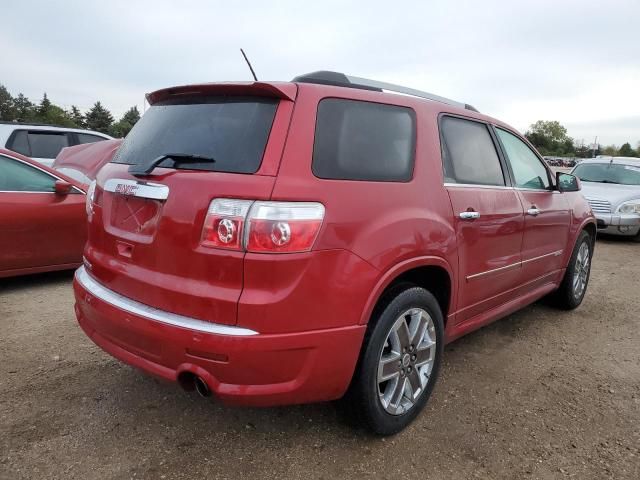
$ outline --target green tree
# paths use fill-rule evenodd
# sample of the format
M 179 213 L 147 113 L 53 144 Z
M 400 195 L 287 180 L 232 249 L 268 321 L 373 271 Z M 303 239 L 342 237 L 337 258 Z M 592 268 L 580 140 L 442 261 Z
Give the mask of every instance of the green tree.
M 137 122 L 140 118 L 140 114 L 136 106 L 134 106 L 127 111 L 119 121 L 112 125 L 111 130 L 111 135 L 118 138 L 125 137 Z
M 619 152 L 618 151 L 619 156 L 632 157 L 636 157 L 636 151 L 633 150 L 630 144 L 629 142 L 625 143 L 620 147 Z
M 71 119 L 76 127 L 79 128 L 83 128 L 85 125 L 85 120 L 84 116 L 78 108 L 77 106 L 73 105 L 72 104 L 71 109 L 68 113 L 68 115 Z
M 617 156 L 618 154 L 618 150 L 616 146 L 614 145 L 609 145 L 602 148 L 602 155 L 611 156 Z
M 26 97 L 20 92 L 17 97 L 14 98 L 15 116 L 15 120 L 22 122 L 27 122 L 34 121 L 36 116 L 35 107 L 33 103 Z
M 52 104 L 48 98 L 46 92 L 45 92 L 41 101 L 39 105 L 36 110 L 36 119 L 41 122 L 46 123 L 50 123 L 46 121 L 51 112 L 52 108 Z
M 16 113 L 14 99 L 7 89 L 2 85 L 0 85 L 0 120 L 5 121 L 11 121 L 15 119 Z
M 540 120 L 531 125 L 529 130 L 525 134 L 528 140 L 544 155 L 571 155 L 575 154 L 575 149 L 573 140 L 567 134 L 567 129 L 557 121 L 546 121 Z
M 109 111 L 98 101 L 94 105 L 87 113 L 85 116 L 86 128 L 108 134 L 114 121 L 113 117 Z

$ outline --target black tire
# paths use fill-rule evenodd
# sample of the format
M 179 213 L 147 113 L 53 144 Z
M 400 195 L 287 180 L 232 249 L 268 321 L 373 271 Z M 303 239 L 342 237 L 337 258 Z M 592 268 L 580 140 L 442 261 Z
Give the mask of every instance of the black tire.
M 381 307 L 376 309 L 371 318 L 356 371 L 350 387 L 344 401 L 348 403 L 348 409 L 365 428 L 378 435 L 389 435 L 397 433 L 411 423 L 425 406 L 436 382 L 442 360 L 444 341 L 444 326 L 442 313 L 436 298 L 425 289 L 413 286 L 405 286 L 402 290 L 394 292 Z M 426 385 L 422 387 L 416 399 L 406 412 L 393 414 L 388 413 L 379 397 L 378 368 L 384 348 L 389 348 L 387 338 L 396 323 L 404 313 L 412 309 L 423 309 L 431 318 L 433 327 L 430 331 L 429 338 L 435 338 L 435 352 L 431 353 L 432 365 Z M 411 379 L 421 378 L 415 366 Z M 398 370 L 405 359 L 406 354 L 402 354 L 398 366 Z M 417 347 L 412 346 L 413 351 L 418 354 Z M 407 372 L 405 381 L 409 382 L 409 376 Z M 400 402 L 407 398 L 402 394 Z M 412 323 L 414 317 L 407 315 Z M 406 368 L 402 367 L 402 378 Z M 411 361 L 418 355 L 411 355 Z M 411 373 L 411 365 L 406 370 Z M 414 336 L 412 342 L 418 337 Z
M 591 265 L 591 261 L 593 254 L 593 239 L 586 231 L 582 231 L 579 236 L 575 246 L 564 276 L 559 288 L 552 294 L 552 302 L 556 307 L 566 310 L 571 310 L 577 308 L 582 302 L 586 293 L 590 276 Z M 578 266 L 578 255 L 583 245 L 586 245 L 589 250 L 588 259 L 589 257 L 588 271 L 586 275 L 586 283 L 581 292 L 576 292 L 574 285 L 574 280 Z

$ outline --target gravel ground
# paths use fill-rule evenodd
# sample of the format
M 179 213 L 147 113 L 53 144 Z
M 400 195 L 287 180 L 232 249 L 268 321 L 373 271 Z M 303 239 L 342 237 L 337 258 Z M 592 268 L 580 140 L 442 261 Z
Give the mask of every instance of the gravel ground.
M 116 361 L 93 345 L 77 327 L 72 308 L 71 273 L 57 273 L 0 281 L 0 478 L 65 478 L 100 479 L 149 478 L 371 478 L 517 478 L 640 479 L 640 276 L 640 245 L 614 239 L 598 241 L 589 291 L 582 307 L 567 314 L 538 303 L 447 346 L 443 371 L 429 405 L 413 425 L 395 437 L 380 439 L 347 426 L 333 403 L 272 409 L 233 409 L 182 391 L 177 386 L 160 382 Z

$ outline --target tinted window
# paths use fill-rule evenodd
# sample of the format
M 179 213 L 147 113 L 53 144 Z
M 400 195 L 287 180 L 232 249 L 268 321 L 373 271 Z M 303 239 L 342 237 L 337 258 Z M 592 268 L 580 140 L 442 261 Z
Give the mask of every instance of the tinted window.
M 544 189 L 549 188 L 550 184 L 547 170 L 542 162 L 528 146 L 524 142 L 514 135 L 501 129 L 496 130 L 512 168 L 515 181 L 517 187 L 539 189 Z
M 640 185 L 640 163 L 637 165 L 629 165 L 606 163 L 591 163 L 578 165 L 572 173 L 578 177 L 583 181 L 590 182 L 609 183 L 631 185 Z
M 320 102 L 318 107 L 312 166 L 314 174 L 321 178 L 334 179 L 382 181 L 410 181 L 413 169 L 415 146 L 415 116 L 412 110 L 407 108 L 359 101 L 336 99 L 325 99 Z
M 23 130 L 19 130 L 14 133 L 11 138 L 7 143 L 6 147 L 9 149 L 22 154 L 26 156 L 30 156 L 30 151 L 27 136 L 27 132 Z
M 0 156 L 0 191 L 45 192 L 53 192 L 56 179 L 49 175 L 31 166 L 4 156 Z
M 61 150 L 69 145 L 67 135 L 63 133 L 43 132 L 35 131 L 30 131 L 28 134 L 28 138 L 31 154 L 30 156 L 34 158 L 55 158 Z
M 445 183 L 455 183 L 504 186 L 505 180 L 498 155 L 487 125 L 477 122 L 446 116 L 441 119 L 441 129 L 443 142 L 442 149 Z
M 80 133 L 76 133 L 79 145 L 80 144 L 92 143 L 96 142 L 106 140 L 105 138 L 98 136 L 90 134 Z
M 254 173 L 260 166 L 277 106 L 277 100 L 254 97 L 192 97 L 160 102 L 149 108 L 144 115 L 127 136 L 111 162 L 117 163 L 132 164 L 145 163 L 166 154 L 173 153 L 210 157 L 215 159 L 215 163 L 206 162 L 181 164 L 168 159 L 161 163 L 160 167 L 218 171 L 241 173 Z

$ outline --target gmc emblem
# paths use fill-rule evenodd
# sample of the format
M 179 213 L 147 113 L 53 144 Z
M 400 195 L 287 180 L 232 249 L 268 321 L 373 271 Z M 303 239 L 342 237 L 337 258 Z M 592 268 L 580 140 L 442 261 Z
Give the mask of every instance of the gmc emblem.
M 134 196 L 139 187 L 138 185 L 117 184 L 115 188 L 115 193 L 116 193 L 124 195 Z

